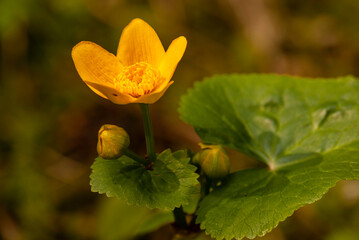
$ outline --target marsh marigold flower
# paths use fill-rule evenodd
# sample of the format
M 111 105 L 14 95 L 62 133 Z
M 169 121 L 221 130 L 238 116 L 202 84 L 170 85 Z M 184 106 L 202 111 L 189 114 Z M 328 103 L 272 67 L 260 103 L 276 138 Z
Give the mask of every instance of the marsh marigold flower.
M 174 39 L 166 51 L 165 51 L 160 40 L 153 28 L 141 19 L 134 19 L 123 31 L 118 45 L 117 56 L 110 53 L 95 43 L 83 41 L 76 45 L 72 51 L 72 57 L 76 68 L 81 78 L 95 93 L 104 98 L 108 99 L 117 104 L 140 103 L 154 103 L 159 99 L 173 82 L 171 79 L 174 72 L 185 51 L 187 43 L 186 38 L 182 36 Z

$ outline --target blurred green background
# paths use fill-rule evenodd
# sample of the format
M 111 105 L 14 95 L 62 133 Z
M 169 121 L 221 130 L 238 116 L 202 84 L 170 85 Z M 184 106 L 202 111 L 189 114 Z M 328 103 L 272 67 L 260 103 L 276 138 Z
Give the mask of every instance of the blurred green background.
M 110 199 L 90 191 L 89 181 L 90 167 L 96 155 L 97 132 L 101 125 L 107 123 L 116 124 L 125 128 L 131 137 L 131 150 L 144 155 L 145 147 L 141 116 L 137 105 L 116 105 L 95 95 L 81 80 L 76 71 L 71 58 L 71 48 L 82 40 L 93 41 L 111 52 L 115 53 L 122 29 L 135 17 L 140 17 L 153 26 L 166 48 L 174 38 L 184 34 L 188 40 L 188 48 L 173 78 L 175 82 L 161 99 L 151 107 L 157 150 L 189 148 L 196 151 L 199 140 L 192 128 L 178 120 L 177 108 L 180 98 L 193 83 L 213 74 L 237 72 L 244 73 L 252 72 L 261 73 L 271 72 L 312 77 L 333 77 L 347 75 L 359 76 L 359 1 L 351 0 L 147 0 L 1 0 L 0 5 L 0 107 L 1 111 L 0 126 L 0 239 L 8 240 L 33 239 L 130 239 L 134 232 L 144 234 L 139 239 L 166 239 L 173 234 L 169 226 L 164 226 L 152 234 L 145 234 L 152 228 L 146 221 L 151 215 L 156 215 L 157 225 L 171 221 L 171 216 L 167 214 L 128 207 L 119 201 Z M 302 208 L 262 239 L 291 240 L 313 239 L 338 240 L 359 240 L 359 181 L 342 181 L 317 203 Z M 234 170 L 256 165 L 254 161 L 230 150 Z M 138 229 L 139 218 L 144 228 Z

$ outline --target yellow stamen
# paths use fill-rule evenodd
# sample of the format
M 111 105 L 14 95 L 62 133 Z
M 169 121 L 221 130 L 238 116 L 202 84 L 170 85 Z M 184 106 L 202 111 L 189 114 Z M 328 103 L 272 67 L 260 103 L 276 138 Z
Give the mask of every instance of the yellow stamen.
M 114 85 L 117 90 L 123 93 L 125 93 L 137 98 L 146 94 L 148 94 L 153 91 L 156 86 L 160 83 L 163 78 L 160 74 L 159 70 L 155 69 L 149 64 L 145 62 L 139 62 L 127 67 L 124 67 L 122 71 L 114 81 Z

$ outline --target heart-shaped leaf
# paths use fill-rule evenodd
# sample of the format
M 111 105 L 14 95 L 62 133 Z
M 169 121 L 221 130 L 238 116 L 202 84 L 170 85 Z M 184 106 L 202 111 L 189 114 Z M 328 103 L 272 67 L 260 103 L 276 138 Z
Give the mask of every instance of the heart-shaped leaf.
M 189 204 L 192 197 L 198 193 L 198 176 L 195 172 L 196 166 L 189 164 L 189 158 L 186 158 L 184 151 L 180 151 L 173 153 L 168 149 L 157 156 L 157 160 L 151 169 L 146 169 L 145 166 L 126 156 L 123 156 L 118 159 L 112 160 L 106 160 L 98 157 L 92 166 L 92 171 L 90 184 L 93 192 L 105 193 L 110 197 L 117 197 L 125 200 L 130 204 L 145 206 L 149 208 L 157 208 L 167 210 L 172 210 L 176 207 Z
M 359 179 L 359 82 L 351 77 L 336 79 L 309 79 L 285 76 L 254 75 L 239 75 L 217 76 L 196 84 L 182 100 L 180 110 L 182 119 L 192 125 L 205 143 L 220 144 L 237 150 L 247 154 L 266 164 L 267 168 L 245 170 L 231 174 L 220 187 L 207 196 L 200 204 L 197 221 L 206 232 L 219 239 L 226 239 L 261 236 L 277 226 L 279 222 L 291 215 L 299 207 L 317 200 L 341 179 Z

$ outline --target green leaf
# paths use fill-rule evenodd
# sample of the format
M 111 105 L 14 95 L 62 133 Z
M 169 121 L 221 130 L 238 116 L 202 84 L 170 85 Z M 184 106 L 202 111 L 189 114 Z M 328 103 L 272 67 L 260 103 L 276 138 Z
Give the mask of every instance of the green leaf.
M 196 167 L 190 164 L 183 151 L 179 151 L 172 154 L 169 148 L 157 156 L 157 160 L 151 169 L 146 169 L 143 165 L 128 157 L 124 156 L 115 160 L 106 160 L 99 157 L 97 158 L 91 168 L 93 169 L 90 183 L 93 192 L 105 193 L 109 197 L 117 197 L 124 200 L 130 204 L 145 206 L 149 208 L 157 208 L 167 210 L 172 210 L 176 207 L 188 204 L 192 196 L 198 193 L 198 175 L 195 173 Z
M 204 198 L 197 213 L 197 220 L 206 232 L 219 239 L 225 239 L 261 236 L 268 232 L 302 206 L 317 200 L 341 179 L 359 179 L 359 82 L 351 77 L 335 79 L 309 79 L 285 76 L 267 75 L 231 75 L 229 76 L 217 76 L 196 84 L 182 100 L 180 111 L 183 120 L 192 125 L 205 143 L 220 144 L 237 150 L 247 154 L 266 164 L 267 168 L 243 170 L 229 175 L 220 187 Z
M 359 235 L 359 230 L 354 228 L 348 228 L 348 227 L 343 229 L 343 228 L 336 230 L 332 231 L 325 239 L 326 240 L 357 240 Z
M 173 212 L 156 209 L 149 209 L 145 207 L 130 205 L 118 199 L 112 198 L 105 198 L 101 202 L 97 217 L 99 219 L 97 227 L 98 231 L 97 238 L 103 240 L 134 239 L 135 237 L 152 232 L 165 225 L 174 221 Z

